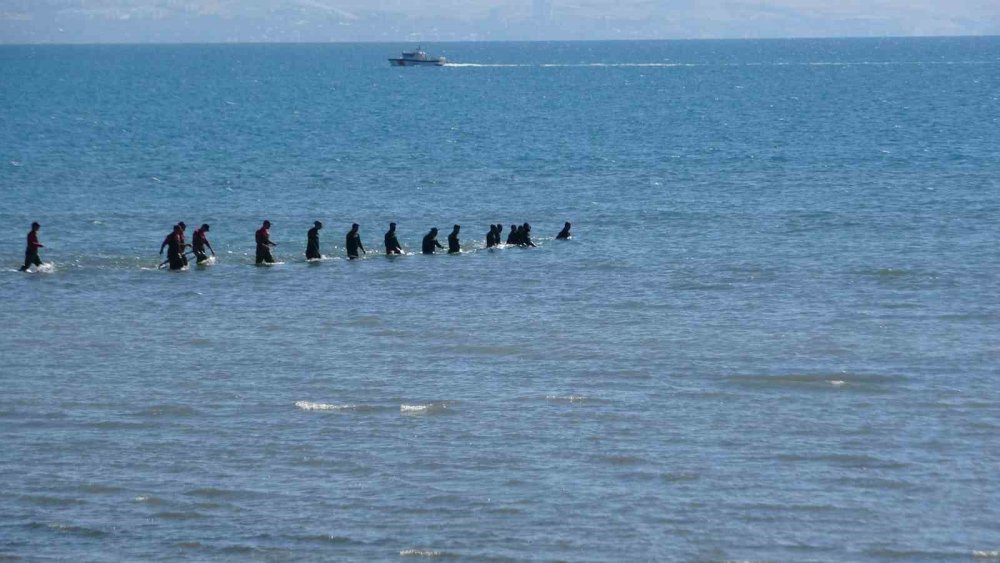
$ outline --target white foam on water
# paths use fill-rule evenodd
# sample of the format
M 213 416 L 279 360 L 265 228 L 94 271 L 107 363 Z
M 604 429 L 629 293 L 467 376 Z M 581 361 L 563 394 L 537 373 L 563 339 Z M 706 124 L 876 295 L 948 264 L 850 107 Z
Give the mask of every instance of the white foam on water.
M 195 261 L 196 265 L 203 267 L 215 265 L 217 261 L 216 257 L 214 255 L 209 257 L 206 261 L 199 262 Z
M 827 382 L 834 386 L 842 386 L 846 384 L 846 381 L 840 380 L 830 380 Z
M 996 559 L 1000 560 L 1000 550 L 994 550 L 990 551 L 986 550 L 976 550 L 972 552 L 972 557 L 978 559 Z
M 308 411 L 336 411 L 349 410 L 357 408 L 357 405 L 349 404 L 339 405 L 305 401 L 298 401 L 294 404 L 297 408 Z

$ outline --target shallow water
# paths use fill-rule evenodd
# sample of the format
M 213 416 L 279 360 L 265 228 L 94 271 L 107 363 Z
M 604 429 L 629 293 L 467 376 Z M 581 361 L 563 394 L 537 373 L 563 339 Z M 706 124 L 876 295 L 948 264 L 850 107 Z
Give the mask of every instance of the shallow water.
M 1000 47 L 998 39 L 472 44 L 424 46 L 465 66 L 390 69 L 397 45 L 0 47 L 0 293 L 0 554 L 13 557 L 124 559 L 386 559 L 435 556 L 468 559 L 1000 560 L 997 368 L 1000 352 L 997 147 Z M 182 272 L 157 271 L 159 242 L 177 220 L 211 223 L 218 263 Z M 462 224 L 462 256 L 377 256 L 387 222 L 398 222 L 401 242 L 413 252 L 427 228 Z M 539 248 L 482 249 L 487 224 L 531 221 Z M 17 274 L 25 231 L 39 220 L 47 273 Z M 253 267 L 253 229 L 270 218 L 279 266 Z M 318 218 L 328 261 L 305 263 L 305 232 Z M 343 238 L 355 221 L 370 252 L 362 261 L 344 261 Z M 565 219 L 574 222 L 574 241 L 552 240 Z

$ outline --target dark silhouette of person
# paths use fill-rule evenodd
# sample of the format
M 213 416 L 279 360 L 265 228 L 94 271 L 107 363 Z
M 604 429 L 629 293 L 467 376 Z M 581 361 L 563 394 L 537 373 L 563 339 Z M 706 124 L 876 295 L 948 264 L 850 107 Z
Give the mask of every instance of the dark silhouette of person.
M 495 238 L 495 245 L 499 245 L 503 243 L 502 235 L 503 225 L 499 223 L 496 225 Z
M 520 237 L 520 243 L 522 246 L 533 247 L 537 247 L 532 241 L 530 235 L 531 227 L 527 222 L 522 225 L 522 233 Z
M 179 240 L 181 252 L 181 259 L 185 267 L 188 265 L 188 259 L 184 248 L 191 246 L 186 243 L 186 225 L 182 220 L 176 224 L 180 227 L 180 231 Z
M 486 235 L 486 248 L 491 248 L 497 245 L 497 239 L 496 226 L 491 223 L 489 231 Z
M 453 225 L 453 231 L 449 234 L 448 239 L 448 246 L 449 244 L 448 253 L 451 254 L 456 254 L 461 252 L 460 242 L 458 237 L 460 229 L 460 225 Z
M 166 241 L 167 247 L 167 257 L 170 270 L 178 270 L 183 269 L 186 265 L 183 259 L 184 245 L 183 240 L 183 231 L 179 224 L 174 227 L 173 232 L 168 236 Z
M 262 227 L 256 231 L 255 235 L 256 245 L 256 264 L 259 265 L 265 263 L 274 263 L 275 261 L 271 253 L 270 248 L 278 244 L 271 241 L 269 237 L 269 230 L 271 223 L 267 220 L 262 222 Z
M 507 239 L 506 244 L 511 245 L 515 245 L 519 244 L 519 240 L 517 231 L 518 227 L 512 224 Z
M 353 260 L 359 258 L 358 251 L 359 249 L 366 254 L 366 251 L 363 246 L 360 238 L 359 229 L 359 224 L 353 223 L 350 231 L 346 236 L 346 246 L 348 258 Z
M 432 228 L 427 235 L 424 236 L 422 242 L 422 254 L 435 254 L 435 248 L 444 249 L 436 239 L 438 228 Z
M 571 226 L 570 222 L 566 222 L 563 228 L 556 237 L 556 240 L 566 240 L 572 237 L 570 230 Z
M 322 258 L 319 245 L 319 231 L 323 228 L 323 224 L 319 221 L 314 221 L 314 227 L 308 230 L 307 235 L 307 241 L 306 256 L 307 260 L 314 260 Z
M 196 263 L 201 264 L 209 260 L 209 258 L 205 251 L 206 247 L 215 257 L 215 252 L 207 238 L 207 234 L 210 230 L 210 225 L 204 224 L 193 233 L 192 242 L 192 249 L 196 257 Z
M 27 235 L 27 240 L 24 264 L 18 271 L 26 272 L 31 265 L 41 266 L 42 262 L 39 256 L 39 249 L 45 246 L 38 241 L 38 232 L 40 229 L 40 224 L 34 221 L 31 225 L 31 229 Z
M 389 230 L 385 233 L 384 240 L 385 250 L 387 255 L 397 255 L 402 254 L 402 249 L 396 235 L 396 223 L 392 222 L 389 226 Z
M 176 242 L 179 246 L 180 258 L 182 265 L 186 265 L 186 259 L 184 256 L 184 248 L 187 246 L 184 241 L 183 228 L 180 223 L 174 225 L 170 233 L 163 240 L 159 253 L 162 255 L 165 248 L 168 248 L 168 263 L 169 261 L 169 247 L 171 243 Z

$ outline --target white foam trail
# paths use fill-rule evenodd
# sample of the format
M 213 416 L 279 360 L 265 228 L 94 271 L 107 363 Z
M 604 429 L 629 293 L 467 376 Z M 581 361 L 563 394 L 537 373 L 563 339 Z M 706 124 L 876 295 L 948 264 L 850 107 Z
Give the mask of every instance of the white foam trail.
M 834 386 L 841 386 L 846 384 L 846 382 L 842 380 L 830 380 L 829 383 Z
M 811 62 L 778 62 L 756 63 L 663 63 L 659 62 L 637 63 L 552 63 L 530 64 L 478 63 L 446 63 L 445 67 L 468 68 L 630 68 L 672 68 L 721 66 L 726 67 L 777 66 L 891 66 L 914 65 L 979 65 L 998 64 L 994 61 L 842 61 L 813 61 Z
M 526 67 L 534 66 L 535 65 L 521 64 L 490 64 L 468 63 L 447 63 L 443 66 L 450 67 L 459 67 L 482 68 L 503 68 Z

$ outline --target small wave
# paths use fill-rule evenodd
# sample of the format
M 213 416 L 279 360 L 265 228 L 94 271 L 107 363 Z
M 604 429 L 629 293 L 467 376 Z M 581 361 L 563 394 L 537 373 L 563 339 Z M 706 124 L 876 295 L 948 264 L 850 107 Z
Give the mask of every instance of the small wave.
M 126 430 L 150 428 L 153 427 L 151 423 L 143 422 L 107 421 L 98 421 L 100 422 L 87 423 L 82 425 L 89 427 L 102 430 Z
M 819 389 L 848 387 L 858 391 L 865 390 L 869 391 L 878 390 L 891 383 L 897 382 L 903 378 L 887 376 L 862 374 L 839 374 L 834 376 L 823 374 L 788 374 L 786 375 L 750 375 L 732 376 L 725 378 L 730 382 L 745 386 L 762 388 L 773 387 L 809 387 Z
M 232 490 L 215 488 L 216 487 L 201 487 L 186 492 L 187 495 L 214 499 L 221 498 L 245 498 L 250 496 L 254 496 L 254 493 L 247 491 Z
M 451 349 L 457 352 L 485 356 L 510 356 L 520 354 L 524 352 L 524 346 L 507 345 L 474 345 L 470 346 L 457 346 Z
M 984 550 L 976 550 L 972 552 L 972 557 L 976 559 L 993 559 L 1000 560 L 1000 550 L 994 550 L 990 551 Z
M 183 549 L 201 549 L 206 547 L 205 544 L 195 541 L 184 541 L 173 544 L 174 546 Z
M 152 515 L 154 517 L 169 520 L 187 520 L 200 519 L 206 517 L 202 514 L 194 511 L 167 511 L 163 512 L 158 512 Z
M 458 555 L 449 552 L 426 549 L 409 548 L 411 549 L 404 549 L 399 552 L 399 555 L 403 557 L 415 557 L 438 558 L 454 558 Z
M 545 398 L 546 400 L 559 403 L 581 403 L 591 401 L 588 397 L 580 395 L 569 395 L 563 396 L 551 395 L 547 395 Z
M 191 407 L 183 405 L 175 405 L 165 404 L 163 405 L 155 405 L 141 410 L 135 413 L 136 416 L 148 417 L 171 416 L 192 416 L 200 414 L 199 411 Z
M 21 499 L 36 505 L 43 506 L 67 506 L 85 504 L 85 501 L 77 499 L 56 497 L 41 495 L 23 495 Z
M 791 454 L 780 454 L 775 457 L 780 461 L 797 462 L 819 462 L 849 468 L 870 468 L 891 469 L 907 467 L 905 463 L 880 458 L 863 454 L 829 453 L 824 454 L 813 455 Z
M 294 404 L 298 409 L 309 411 L 348 411 L 357 409 L 361 406 L 353 404 L 345 404 L 341 405 L 303 401 L 298 401 Z
M 619 466 L 627 466 L 638 465 L 646 463 L 646 460 L 638 456 L 630 455 L 602 455 L 597 457 L 597 459 L 609 464 Z
M 964 553 L 942 552 L 935 552 L 904 549 L 885 548 L 866 549 L 865 554 L 882 559 L 924 560 L 925 561 L 939 561 L 964 558 L 968 555 Z
M 285 537 L 297 541 L 310 542 L 336 545 L 355 544 L 363 543 L 349 537 L 326 534 L 319 534 L 315 535 L 310 535 L 298 536 L 294 535 Z
M 97 483 L 89 483 L 87 484 L 82 484 L 76 487 L 76 490 L 81 492 L 98 494 L 119 492 L 123 490 L 119 487 L 106 485 Z
M 346 325 L 361 326 L 377 326 L 383 323 L 382 319 L 377 316 L 371 315 L 361 316 L 347 321 Z
M 447 403 L 431 403 L 427 404 L 400 404 L 400 412 L 403 414 L 433 414 L 446 412 L 448 408 Z
M 58 523 L 51 523 L 44 526 L 48 529 L 64 533 L 68 533 L 85 537 L 98 538 L 106 537 L 108 533 L 104 531 L 75 525 Z
M 151 496 L 144 496 L 140 495 L 133 498 L 133 501 L 153 505 L 158 505 L 163 504 L 163 500 L 157 497 Z

